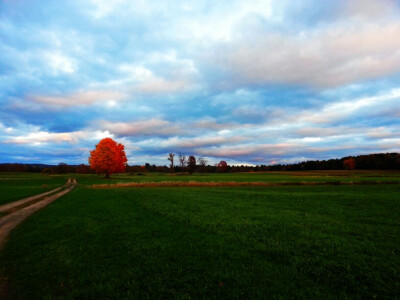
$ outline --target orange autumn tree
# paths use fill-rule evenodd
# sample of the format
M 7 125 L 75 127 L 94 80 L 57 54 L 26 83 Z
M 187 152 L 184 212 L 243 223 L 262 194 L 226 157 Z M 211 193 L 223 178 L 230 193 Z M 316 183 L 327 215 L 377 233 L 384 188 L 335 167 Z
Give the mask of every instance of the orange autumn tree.
M 120 172 L 124 172 L 126 167 L 127 159 L 124 150 L 124 145 L 119 144 L 110 138 L 104 138 L 97 144 L 95 149 L 90 152 L 89 163 L 92 169 L 93 169 L 98 173 L 105 173 L 105 177 L 109 178 L 110 174 Z

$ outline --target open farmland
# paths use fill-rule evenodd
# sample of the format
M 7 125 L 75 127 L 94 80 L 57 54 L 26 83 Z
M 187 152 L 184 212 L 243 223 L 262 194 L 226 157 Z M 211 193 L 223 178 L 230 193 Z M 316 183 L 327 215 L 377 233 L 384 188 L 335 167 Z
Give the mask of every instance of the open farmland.
M 0 255 L 1 272 L 8 278 L 8 295 L 11 299 L 76 298 L 150 299 L 157 298 L 221 298 L 225 299 L 282 297 L 287 298 L 397 298 L 400 291 L 400 249 L 398 241 L 400 234 L 400 184 L 376 184 L 383 182 L 399 182 L 399 174 L 394 172 L 332 172 L 178 175 L 151 174 L 141 175 L 120 174 L 109 180 L 93 175 L 76 175 L 80 186 L 31 217 L 12 232 L 10 239 Z M 165 182 L 182 181 L 235 182 L 337 182 L 329 185 L 248 187 L 201 187 L 94 188 L 95 184 L 113 184 L 135 182 Z M 341 185 L 336 183 L 362 181 L 375 184 Z
M 103 176 L 93 175 L 74 175 L 81 185 L 90 185 L 94 184 L 99 185 L 103 184 L 107 185 L 125 183 L 141 183 L 164 182 L 252 182 L 275 183 L 300 183 L 304 182 L 313 183 L 329 183 L 333 184 L 346 183 L 364 183 L 371 184 L 388 182 L 391 183 L 400 183 L 400 173 L 397 171 L 341 171 L 315 171 L 293 172 L 273 172 L 227 173 L 217 173 L 213 174 L 209 173 L 199 174 L 200 173 L 188 174 L 176 173 L 172 174 L 160 173 L 156 173 L 114 174 L 111 178 L 107 179 Z
M 51 176 L 47 175 L 43 175 L 38 173 L 0 173 L 0 205 L 26 197 L 45 192 L 53 189 L 64 184 L 68 176 L 56 175 Z
M 252 299 L 355 299 L 400 300 L 400 0 L 312 1 L 308 0 L 186 1 L 105 1 L 3 0 L 0 6 L 0 300 L 71 299 Z

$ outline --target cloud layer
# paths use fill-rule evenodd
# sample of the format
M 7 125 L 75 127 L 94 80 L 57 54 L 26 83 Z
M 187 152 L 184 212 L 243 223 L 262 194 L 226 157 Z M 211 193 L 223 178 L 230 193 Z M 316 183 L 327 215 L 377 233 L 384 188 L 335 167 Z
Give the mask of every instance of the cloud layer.
M 400 4 L 396 0 L 313 1 L 199 1 L 195 3 L 91 0 L 86 2 L 32 1 L 20 0 L 0 2 L 0 143 L 0 162 L 86 163 L 89 152 L 102 137 L 109 136 L 125 144 L 130 164 L 167 164 L 166 155 L 172 151 L 207 157 L 212 164 L 224 159 L 232 164 L 290 163 L 308 159 L 322 159 L 367 153 L 400 151 Z

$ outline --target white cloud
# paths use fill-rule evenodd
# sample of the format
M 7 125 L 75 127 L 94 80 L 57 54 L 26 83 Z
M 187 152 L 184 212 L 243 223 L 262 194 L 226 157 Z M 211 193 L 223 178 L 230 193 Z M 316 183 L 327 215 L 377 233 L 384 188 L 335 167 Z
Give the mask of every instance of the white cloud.
M 65 73 L 71 74 L 76 72 L 77 70 L 77 65 L 76 61 L 59 52 L 49 52 L 49 53 L 42 54 L 45 61 L 46 61 L 52 71 L 53 74 L 56 75 L 60 72 Z
M 193 43 L 201 45 L 211 45 L 212 43 L 224 41 L 227 42 L 232 40 L 235 36 L 237 22 L 249 15 L 256 14 L 267 19 L 273 17 L 273 13 L 271 5 L 272 1 L 266 0 L 257 0 L 253 1 L 232 1 L 228 2 L 218 1 L 214 1 L 211 3 L 207 1 L 185 4 L 184 9 L 186 12 L 173 23 L 173 30 L 178 38 L 186 41 L 189 43 Z M 207 13 L 201 13 L 205 11 Z
M 354 99 L 327 104 L 320 111 L 312 110 L 308 110 L 294 116 L 292 118 L 299 122 L 304 122 L 316 124 L 321 123 L 333 123 L 342 120 L 348 119 L 352 117 L 356 118 L 357 117 L 356 113 L 361 111 L 364 118 L 370 115 L 374 115 L 377 111 L 382 110 L 385 106 L 390 105 L 390 107 L 397 106 L 400 99 L 400 89 L 392 89 L 392 90 L 381 95 L 358 99 Z M 368 111 L 362 111 L 368 109 Z
M 351 1 L 344 1 L 344 6 L 341 12 L 340 12 L 343 16 L 356 18 L 359 17 L 372 19 L 376 19 L 382 17 L 392 16 L 394 12 L 398 11 L 398 7 L 395 0 L 353 0 Z
M 125 99 L 126 95 L 118 91 L 110 91 L 92 90 L 87 91 L 83 91 L 77 92 L 70 94 L 57 96 L 39 95 L 31 95 L 26 98 L 30 99 L 35 102 L 47 105 L 58 107 L 81 106 L 86 106 L 94 104 L 100 102 L 108 102 L 112 101 L 116 102 Z
M 195 149 L 201 147 L 220 145 L 235 144 L 245 141 L 248 138 L 241 136 L 219 136 L 203 134 L 202 136 L 198 137 L 190 138 L 186 138 L 174 137 L 164 141 L 160 142 L 160 146 L 164 148 L 187 149 Z
M 76 131 L 66 132 L 50 132 L 45 130 L 38 126 L 34 126 L 25 124 L 17 124 L 17 128 L 13 129 L 12 131 L 4 130 L 5 134 L 0 137 L 3 143 L 9 144 L 26 145 L 33 145 L 37 146 L 42 145 L 67 144 L 77 144 L 84 143 L 88 141 L 92 142 L 96 142 L 104 138 L 109 137 L 114 138 L 113 134 L 107 131 L 84 129 Z M 2 128 L 0 125 L 0 131 Z
M 381 139 L 394 137 L 398 137 L 400 136 L 400 132 L 394 132 L 389 128 L 381 126 L 375 128 L 373 128 L 365 131 L 366 136 L 369 137 L 376 139 Z
M 202 155 L 216 157 L 242 157 L 257 156 L 264 155 L 265 157 L 275 155 L 283 155 L 294 154 L 299 152 L 305 147 L 298 143 L 287 143 L 265 144 L 261 144 L 253 143 L 251 144 L 243 144 L 239 145 L 215 147 L 196 149 L 197 152 Z
M 167 136 L 179 134 L 184 131 L 178 125 L 165 120 L 157 119 L 151 119 L 147 120 L 128 122 L 119 122 L 99 121 L 98 123 L 100 127 L 116 135 L 121 136 L 152 136 L 150 135 L 159 136 Z
M 152 71 L 149 69 L 145 67 L 136 65 L 132 65 L 125 63 L 118 67 L 120 71 L 121 71 L 127 75 L 128 80 L 130 80 L 134 82 L 144 82 L 150 79 L 154 76 Z
M 35 132 L 32 132 L 25 135 L 15 136 L 10 139 L 5 141 L 5 143 L 18 144 L 29 144 L 38 145 L 44 143 L 60 143 L 64 142 L 71 143 L 76 143 L 82 139 L 87 138 L 87 134 L 81 131 L 64 133 L 51 133 L 44 131 L 39 131 Z
M 182 92 L 189 88 L 188 83 L 185 82 L 180 80 L 167 80 L 160 78 L 154 78 L 146 82 L 139 84 L 135 87 L 139 92 L 147 94 L 156 94 L 167 93 Z
M 92 16 L 96 19 L 100 19 L 109 15 L 117 10 L 121 9 L 121 5 L 125 5 L 127 1 L 125 0 L 115 0 L 111 1 L 103 0 L 88 0 L 89 4 L 92 5 L 92 9 L 89 11 Z
M 232 122 L 225 123 L 221 122 L 218 122 L 217 119 L 208 117 L 209 118 L 205 118 L 197 120 L 191 123 L 188 127 L 193 128 L 191 129 L 210 130 L 227 130 L 240 127 L 243 127 L 243 124 L 236 123 Z
M 208 48 L 209 53 L 207 56 L 211 63 L 218 66 L 233 77 L 231 85 L 264 84 L 284 83 L 291 84 L 299 84 L 317 88 L 324 88 L 342 85 L 360 81 L 379 78 L 400 72 L 400 37 L 400 20 L 387 23 L 374 23 L 361 21 L 352 23 L 345 22 L 321 28 L 305 30 L 294 34 L 287 34 L 269 31 L 241 34 L 232 42 L 224 43 Z

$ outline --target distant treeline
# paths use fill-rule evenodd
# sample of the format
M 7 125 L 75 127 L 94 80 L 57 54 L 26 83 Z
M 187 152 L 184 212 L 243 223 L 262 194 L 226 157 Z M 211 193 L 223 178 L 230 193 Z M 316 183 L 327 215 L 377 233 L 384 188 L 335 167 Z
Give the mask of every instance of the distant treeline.
M 295 164 L 281 165 L 281 164 L 269 166 L 266 166 L 267 170 L 274 171 L 289 171 L 312 170 L 339 170 L 347 168 L 345 162 L 350 160 L 354 162 L 354 169 L 361 170 L 400 170 L 400 154 L 396 153 L 382 153 L 378 154 L 374 154 L 354 156 L 344 157 L 339 159 L 321 160 L 306 161 Z
M 90 166 L 82 164 L 80 165 L 69 165 L 65 163 L 60 163 L 57 165 L 33 164 L 8 163 L 0 164 L 0 172 L 20 172 L 53 173 L 63 174 L 70 173 L 81 173 L 83 174 L 94 173 Z
M 317 170 L 340 170 L 345 169 L 368 170 L 400 170 L 400 154 L 396 153 L 382 153 L 380 154 L 374 154 L 345 157 L 339 159 L 319 160 L 306 161 L 294 164 L 259 165 L 255 166 L 241 165 L 228 165 L 222 169 L 219 165 L 196 165 L 195 172 L 207 173 L 230 172 L 249 172 L 272 171 L 294 171 Z M 57 165 L 31 164 L 7 163 L 5 164 L 0 164 L 0 172 L 31 172 L 46 173 L 50 174 L 55 173 L 60 174 L 71 173 L 92 174 L 96 173 L 87 165 L 69 165 L 65 163 L 61 163 Z M 126 166 L 126 173 L 162 172 L 166 173 L 171 172 L 171 168 L 167 166 L 158 166 L 147 163 L 143 166 Z M 187 167 L 174 166 L 174 172 L 176 173 L 188 171 Z

